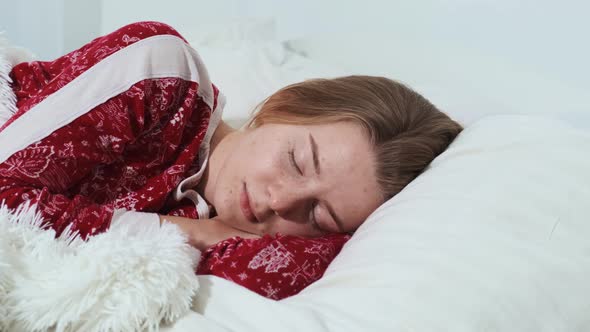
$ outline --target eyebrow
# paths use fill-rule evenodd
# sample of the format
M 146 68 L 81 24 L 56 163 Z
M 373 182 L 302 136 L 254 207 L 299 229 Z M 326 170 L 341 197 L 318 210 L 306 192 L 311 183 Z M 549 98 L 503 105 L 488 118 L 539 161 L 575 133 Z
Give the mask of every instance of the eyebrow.
M 318 148 L 317 144 L 311 133 L 309 135 L 310 145 L 312 152 L 313 160 L 316 174 L 319 175 L 320 173 L 319 157 Z

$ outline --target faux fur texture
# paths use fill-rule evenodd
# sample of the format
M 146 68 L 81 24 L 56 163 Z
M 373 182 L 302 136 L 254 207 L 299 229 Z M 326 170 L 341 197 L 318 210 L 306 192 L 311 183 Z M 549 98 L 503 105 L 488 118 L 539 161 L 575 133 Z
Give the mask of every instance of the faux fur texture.
M 41 228 L 42 218 L 36 211 L 36 207 L 25 204 L 13 212 L 0 202 L 0 331 L 18 332 L 23 331 L 157 331 L 161 322 L 170 323 L 189 311 L 192 299 L 200 286 L 194 271 L 200 257 L 200 252 L 187 244 L 185 237 L 178 227 L 168 222 L 161 226 L 156 223 L 141 224 L 142 220 L 114 223 L 108 231 L 83 241 L 67 230 L 57 239 L 53 230 Z
M 0 31 L 0 127 L 16 112 L 16 98 L 12 89 L 11 86 L 12 81 L 9 75 L 13 67 L 17 64 L 22 62 L 31 61 L 34 57 L 32 53 L 24 48 L 13 46 L 9 43 L 8 39 Z

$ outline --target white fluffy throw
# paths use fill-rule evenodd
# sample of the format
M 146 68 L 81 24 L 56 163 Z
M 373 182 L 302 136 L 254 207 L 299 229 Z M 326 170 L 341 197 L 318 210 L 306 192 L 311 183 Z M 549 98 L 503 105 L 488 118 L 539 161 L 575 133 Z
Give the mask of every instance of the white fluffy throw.
M 67 231 L 57 239 L 53 230 L 40 229 L 42 219 L 33 206 L 25 205 L 13 212 L 0 203 L 0 331 L 18 332 L 23 331 L 157 331 L 161 322 L 170 323 L 190 310 L 192 299 L 199 287 L 198 280 L 194 272 L 199 259 L 200 252 L 187 244 L 186 239 L 177 226 L 167 223 L 160 227 L 157 223 L 135 224 L 131 222 L 114 223 L 108 231 L 83 241 Z

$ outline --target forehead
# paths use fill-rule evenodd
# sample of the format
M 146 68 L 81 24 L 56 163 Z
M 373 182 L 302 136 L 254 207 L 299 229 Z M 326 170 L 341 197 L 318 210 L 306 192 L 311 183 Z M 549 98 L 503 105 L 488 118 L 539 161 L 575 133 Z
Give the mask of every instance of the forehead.
M 319 177 L 320 185 L 324 188 L 323 197 L 332 207 L 336 215 L 341 218 L 346 229 L 351 230 L 359 226 L 382 202 L 381 192 L 377 183 L 373 150 L 366 135 L 360 126 L 349 122 L 341 122 L 337 123 L 307 126 L 302 135 L 307 137 L 312 136 L 317 145 L 321 173 Z

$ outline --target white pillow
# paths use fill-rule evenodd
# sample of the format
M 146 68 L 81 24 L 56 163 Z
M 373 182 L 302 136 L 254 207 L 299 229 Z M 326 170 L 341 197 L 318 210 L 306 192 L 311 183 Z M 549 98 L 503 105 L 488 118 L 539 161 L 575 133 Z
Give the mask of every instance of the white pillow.
M 344 72 L 318 63 L 286 50 L 283 45 L 277 42 L 244 44 L 238 48 L 209 47 L 205 46 L 196 48 L 206 65 L 212 81 L 226 97 L 226 103 L 223 113 L 223 119 L 237 127 L 246 122 L 258 104 L 281 88 L 310 78 L 341 76 Z
M 185 37 L 201 56 L 208 70 L 212 81 L 226 97 L 226 103 L 223 113 L 224 120 L 237 128 L 245 123 L 259 103 L 284 86 L 311 78 L 340 76 L 348 74 L 344 70 L 305 57 L 300 54 L 289 49 L 283 41 L 276 39 L 276 29 L 274 19 L 244 19 L 230 23 L 211 23 L 201 27 L 193 32 L 183 33 Z
M 212 20 L 199 20 L 192 29 L 183 30 L 182 34 L 191 45 L 200 47 L 233 48 L 240 48 L 243 44 L 258 43 L 277 41 L 276 34 L 276 23 L 274 18 L 270 17 L 264 18 L 234 18 L 230 21 L 226 20 L 219 20 L 216 18 Z
M 297 295 L 275 303 L 218 277 L 200 276 L 203 294 L 195 302 L 194 313 L 183 318 L 171 331 L 187 331 L 206 326 L 208 330 L 265 331 L 590 331 L 590 240 L 590 133 L 577 130 L 562 122 L 531 116 L 497 116 L 485 118 L 466 128 L 449 149 L 436 159 L 427 170 L 400 193 L 375 212 L 345 246 L 321 279 Z
M 415 31 L 405 31 L 401 34 L 377 29 L 368 39 L 366 31 L 353 31 L 346 33 L 323 35 L 319 33 L 303 38 L 287 41 L 289 47 L 318 61 L 327 61 L 359 74 L 377 75 L 384 76 L 404 82 L 426 97 L 438 107 L 463 124 L 470 124 L 484 116 L 505 114 L 552 115 L 557 117 L 578 118 L 585 115 L 586 127 L 590 128 L 589 116 L 590 104 L 588 80 L 573 79 L 571 72 L 581 73 L 589 67 L 584 63 L 577 66 L 573 63 L 565 64 L 570 58 L 570 50 L 560 53 L 561 58 L 544 55 L 534 59 L 518 56 L 518 50 L 510 49 L 511 40 L 497 48 L 483 47 L 484 43 L 474 42 L 472 38 L 460 39 L 461 33 L 445 35 L 428 30 L 424 36 Z M 512 43 L 525 46 L 517 37 Z M 556 67 L 554 63 L 564 63 Z

